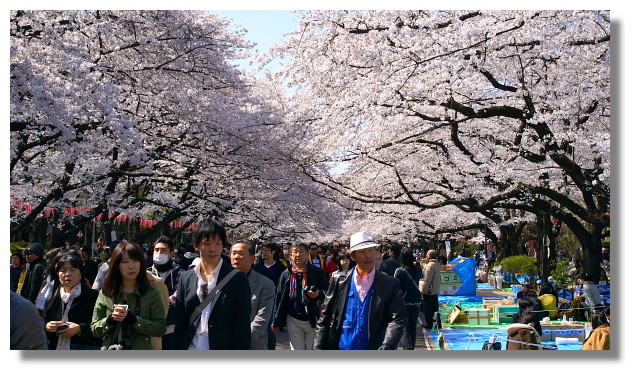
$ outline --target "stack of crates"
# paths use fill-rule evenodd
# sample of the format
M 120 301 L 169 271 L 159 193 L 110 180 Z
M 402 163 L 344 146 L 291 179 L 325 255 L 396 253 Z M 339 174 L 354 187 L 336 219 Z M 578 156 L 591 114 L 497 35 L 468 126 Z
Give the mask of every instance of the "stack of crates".
M 512 316 L 519 311 L 518 305 L 510 305 L 506 306 L 500 305 L 496 305 L 494 308 L 494 319 L 499 323 L 503 324 L 504 323 L 512 323 Z
M 468 324 L 473 325 L 490 325 L 491 323 L 490 313 L 488 309 L 469 309 L 467 312 L 468 320 Z

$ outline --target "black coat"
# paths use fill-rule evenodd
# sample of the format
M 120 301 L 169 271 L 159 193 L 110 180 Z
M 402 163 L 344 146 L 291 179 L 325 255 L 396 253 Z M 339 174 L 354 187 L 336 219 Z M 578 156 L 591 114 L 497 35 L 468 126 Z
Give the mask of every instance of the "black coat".
M 92 319 L 93 311 L 99 292 L 90 288 L 82 283 L 81 288 L 81 294 L 72 301 L 68 315 L 68 321 L 79 324 L 81 328 L 81 333 L 71 337 L 71 345 L 78 345 L 82 346 L 86 345 L 100 348 L 102 340 L 94 337 L 91 331 L 90 326 Z M 59 292 L 57 290 L 52 297 L 51 305 L 46 307 L 44 311 L 44 322 L 57 321 L 62 320 L 63 306 Z M 58 342 L 58 337 L 55 333 L 47 332 L 46 332 L 49 343 L 49 350 L 55 350 Z
M 400 263 L 398 259 L 393 257 L 390 257 L 385 260 L 383 260 L 379 268 L 379 271 L 383 272 L 390 276 L 393 276 L 396 270 L 396 269 L 400 267 Z
M 311 326 L 315 328 L 318 318 L 318 301 L 323 301 L 325 297 L 325 292 L 328 288 L 329 283 L 323 270 L 307 262 L 307 285 L 316 287 L 320 294 L 314 299 L 309 298 L 306 306 L 306 310 Z M 286 326 L 287 315 L 292 301 L 289 295 L 291 270 L 287 268 L 280 277 L 277 289 L 276 301 L 274 311 L 274 324 L 277 328 Z
M 36 300 L 45 277 L 46 266 L 46 262 L 44 258 L 40 258 L 30 263 L 29 268 L 25 276 L 25 278 L 19 294 L 28 300 L 35 304 Z
M 238 272 L 221 290 L 220 295 L 210 315 L 208 322 L 208 330 L 211 350 L 249 350 L 251 346 L 251 291 L 247 277 L 244 272 Z M 195 309 L 201 302 L 196 293 L 198 285 L 198 278 L 194 268 L 182 272 L 177 288 L 177 297 L 174 310 L 175 316 L 175 343 L 176 349 L 187 350 L 195 336 L 197 328 L 195 324 L 190 325 L 190 318 Z M 234 269 L 224 260 L 219 273 L 218 282 Z
M 368 343 L 369 350 L 386 349 L 397 349 L 402 336 L 407 318 L 399 280 L 376 270 L 373 286 L 369 316 Z M 349 288 L 351 284 L 354 271 L 340 277 L 336 280 L 331 280 L 325 301 L 325 310 L 317 324 L 316 335 L 314 342 L 314 349 L 328 349 L 335 350 L 339 349 L 339 344 Z
M 89 258 L 85 263 L 84 261 L 84 275 L 91 285 L 93 284 L 98 272 L 98 266 L 96 262 Z

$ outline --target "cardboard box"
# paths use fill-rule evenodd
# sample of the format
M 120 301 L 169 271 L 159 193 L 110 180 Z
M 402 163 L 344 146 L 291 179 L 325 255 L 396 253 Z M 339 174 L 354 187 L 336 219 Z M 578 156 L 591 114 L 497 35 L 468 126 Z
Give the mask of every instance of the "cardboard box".
M 490 325 L 491 323 L 490 313 L 488 309 L 471 309 L 467 311 L 468 321 L 469 325 Z

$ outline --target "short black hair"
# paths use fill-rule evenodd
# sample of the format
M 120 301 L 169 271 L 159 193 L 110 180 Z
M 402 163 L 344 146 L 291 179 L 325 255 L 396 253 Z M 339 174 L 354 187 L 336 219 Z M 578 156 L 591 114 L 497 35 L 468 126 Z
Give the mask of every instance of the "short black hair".
M 526 298 L 522 298 L 518 300 L 519 311 L 521 312 L 525 310 L 529 307 L 533 307 L 533 302 L 530 300 Z
M 390 250 L 393 252 L 393 256 L 394 258 L 398 258 L 400 255 L 402 250 L 402 246 L 400 244 L 396 243 L 395 243 L 390 246 Z
M 253 242 L 246 240 L 236 240 L 232 245 L 232 247 L 237 244 L 244 244 L 248 246 L 248 250 L 250 254 L 251 255 L 255 255 L 255 247 Z
M 437 257 L 439 261 L 442 265 L 447 265 L 448 261 L 447 257 L 443 255 L 440 255 Z
M 152 249 L 154 252 L 154 247 L 159 243 L 163 243 L 167 245 L 171 253 L 172 252 L 173 252 L 175 248 L 175 246 L 173 240 L 168 237 L 169 236 L 161 235 L 154 243 Z
M 224 226 L 220 222 L 213 219 L 207 219 L 197 223 L 194 230 L 192 234 L 192 242 L 195 247 L 198 247 L 203 240 L 207 239 L 211 239 L 217 236 L 221 239 L 224 248 L 228 246 L 227 235 Z

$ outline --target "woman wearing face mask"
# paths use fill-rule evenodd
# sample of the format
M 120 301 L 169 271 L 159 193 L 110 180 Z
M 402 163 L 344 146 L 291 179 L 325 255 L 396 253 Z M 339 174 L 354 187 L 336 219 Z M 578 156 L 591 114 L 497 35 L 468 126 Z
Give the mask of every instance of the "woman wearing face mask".
M 129 242 L 122 242 L 117 245 L 113 251 L 110 265 L 94 309 L 91 326 L 91 330 L 94 336 L 102 339 L 102 350 L 152 350 L 151 337 L 162 337 L 166 330 L 165 312 L 159 289 L 149 281 L 146 271 L 146 256 L 139 245 Z
M 166 333 L 162 338 L 162 349 L 167 350 L 174 349 L 173 343 L 175 318 L 174 313 L 174 303 L 176 299 L 176 292 L 180 277 L 183 270 L 174 260 L 174 243 L 168 236 L 161 236 L 154 242 L 153 260 L 153 264 L 148 270 L 155 276 L 161 277 L 168 289 L 168 294 L 171 296 L 166 319 L 167 328 Z
M 99 349 L 100 340 L 95 338 L 90 329 L 93 310 L 98 294 L 96 290 L 89 288 L 86 283 L 83 271 L 83 261 L 78 255 L 71 253 L 56 258 L 54 272 L 50 275 L 53 281 L 53 291 L 51 297 L 47 300 L 44 313 L 45 328 L 49 343 L 49 350 L 66 350 Z

